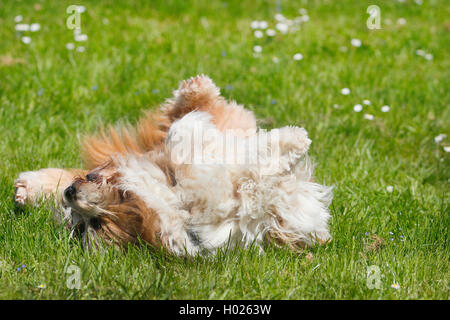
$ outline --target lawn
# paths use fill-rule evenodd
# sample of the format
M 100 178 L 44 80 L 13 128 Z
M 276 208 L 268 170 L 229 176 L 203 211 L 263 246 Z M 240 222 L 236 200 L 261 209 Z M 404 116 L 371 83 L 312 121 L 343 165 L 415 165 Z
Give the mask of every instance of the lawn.
M 450 53 L 450 4 L 445 0 L 365 1 L 241 1 L 124 1 L 77 1 L 86 8 L 81 14 L 82 41 L 74 41 L 74 32 L 66 27 L 66 9 L 73 1 L 11 1 L 0 2 L 0 299 L 449 299 L 449 241 Z M 127 250 L 83 251 L 79 243 L 70 240 L 68 232 L 54 222 L 47 203 L 38 208 L 16 209 L 13 202 L 13 182 L 19 172 L 47 167 L 80 167 L 79 140 L 84 133 L 93 132 L 103 123 L 135 122 L 142 110 L 156 107 L 168 97 L 181 80 L 200 73 L 208 74 L 221 88 L 222 94 L 253 110 L 265 128 L 293 125 L 305 126 L 313 142 L 310 152 L 316 163 L 316 181 L 334 186 L 334 199 L 331 208 L 331 243 L 299 252 L 268 246 L 263 255 L 254 249 L 226 251 L 215 257 L 178 258 L 144 248 L 131 247 Z M 374 3 L 380 7 L 381 29 L 368 30 L 366 8 Z M 282 33 L 285 21 L 275 29 L 277 13 L 301 23 L 289 26 L 289 32 Z M 265 29 L 252 29 L 252 21 L 266 21 L 276 36 L 269 36 Z M 16 25 L 39 23 L 39 31 L 15 31 Z M 73 267 L 79 268 L 79 290 L 68 284 L 72 283 Z M 253 23 L 253 27 L 265 27 L 263 23 Z

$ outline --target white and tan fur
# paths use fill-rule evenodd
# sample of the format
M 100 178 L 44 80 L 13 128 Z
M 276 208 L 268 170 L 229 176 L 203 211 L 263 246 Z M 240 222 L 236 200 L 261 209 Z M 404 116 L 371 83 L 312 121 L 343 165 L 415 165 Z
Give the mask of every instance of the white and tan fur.
M 157 116 L 148 113 L 138 124 L 136 129 L 126 128 L 119 133 L 112 128 L 108 134 L 87 138 L 84 146 L 86 165 L 90 173 L 50 169 L 22 173 L 16 181 L 16 203 L 36 204 L 40 195 L 55 194 L 62 209 L 70 211 L 72 228 L 80 228 L 84 241 L 88 244 L 102 241 L 116 244 L 137 243 L 141 239 L 155 246 L 163 246 L 173 253 L 179 255 L 211 252 L 228 245 L 259 245 L 266 241 L 297 248 L 329 241 L 328 221 L 330 217 L 328 208 L 332 197 L 331 189 L 313 182 L 313 168 L 308 159 L 307 151 L 311 142 L 303 128 L 287 127 L 266 132 L 257 129 L 254 114 L 234 102 L 229 102 L 220 96 L 220 91 L 207 76 L 200 76 L 182 82 L 174 97 L 166 102 Z M 212 162 L 180 161 L 176 149 L 183 138 L 201 130 L 214 138 L 199 141 L 203 155 Z M 234 159 L 240 156 L 252 157 L 262 163 L 277 164 L 262 167 L 254 163 L 222 162 L 223 158 Z M 224 151 L 221 141 L 231 131 L 237 148 Z M 254 147 L 258 137 L 278 137 L 263 150 Z M 64 197 L 57 190 L 66 189 Z M 275 153 L 277 158 L 271 159 Z

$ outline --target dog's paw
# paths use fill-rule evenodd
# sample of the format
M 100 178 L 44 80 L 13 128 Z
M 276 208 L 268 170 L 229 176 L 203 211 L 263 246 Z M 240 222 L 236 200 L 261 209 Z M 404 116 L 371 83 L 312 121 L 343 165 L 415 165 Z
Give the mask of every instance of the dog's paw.
M 37 173 L 38 172 L 29 171 L 20 173 L 18 178 L 15 180 L 14 185 L 15 188 L 14 199 L 15 204 L 22 206 L 26 204 L 35 204 L 38 199 L 43 196 L 42 188 L 42 184 Z
M 312 141 L 308 138 L 307 131 L 303 128 L 292 126 L 287 126 L 279 129 L 279 140 L 281 152 L 291 154 L 292 156 L 299 157 L 307 152 Z
M 220 90 L 208 76 L 204 75 L 198 75 L 200 76 L 193 77 L 187 80 L 182 81 L 178 89 L 175 94 L 176 97 L 185 101 L 191 101 L 197 103 L 205 102 L 205 100 L 210 99 L 214 99 L 220 95 Z

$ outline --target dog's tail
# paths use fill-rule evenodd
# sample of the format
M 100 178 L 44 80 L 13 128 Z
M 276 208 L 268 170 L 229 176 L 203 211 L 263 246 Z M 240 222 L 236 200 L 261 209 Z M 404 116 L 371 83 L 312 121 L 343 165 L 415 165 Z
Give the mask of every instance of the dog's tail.
M 109 126 L 106 130 L 103 126 L 98 134 L 84 137 L 82 143 L 82 158 L 87 169 L 92 169 L 110 160 L 113 155 L 129 153 L 142 154 L 155 149 L 162 145 L 169 127 L 170 122 L 164 114 L 148 111 L 139 121 L 136 128 L 126 125 L 119 127 Z

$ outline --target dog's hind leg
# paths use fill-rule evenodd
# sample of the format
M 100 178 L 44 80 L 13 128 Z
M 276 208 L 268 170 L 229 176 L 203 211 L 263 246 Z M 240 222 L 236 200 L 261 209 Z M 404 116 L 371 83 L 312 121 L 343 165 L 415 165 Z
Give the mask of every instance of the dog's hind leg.
M 56 203 L 60 203 L 62 199 L 62 194 L 66 188 L 70 185 L 77 176 L 85 175 L 87 173 L 83 170 L 73 169 L 66 169 L 48 168 L 35 171 L 29 171 L 20 173 L 18 178 L 14 181 L 15 190 L 14 197 L 14 201 L 16 205 L 22 206 L 26 204 L 34 206 L 38 205 L 41 200 L 51 198 L 53 197 Z
M 200 75 L 181 82 L 178 90 L 174 91 L 174 98 L 168 100 L 166 104 L 162 107 L 163 112 L 168 118 L 172 122 L 181 118 L 188 113 L 195 111 L 201 111 L 208 112 L 212 117 L 212 121 L 217 128 L 221 131 L 229 129 L 235 129 L 246 130 L 251 129 L 256 130 L 256 122 L 254 114 L 249 110 L 247 110 L 233 101 L 226 101 L 220 94 L 220 90 L 208 76 Z
M 272 134 L 276 132 L 278 144 L 277 146 L 278 152 L 278 161 L 280 168 L 284 171 L 291 171 L 298 163 L 299 159 L 304 158 L 307 154 L 311 141 L 308 137 L 305 129 L 298 127 L 291 126 L 287 126 L 282 128 L 273 130 L 269 133 Z

